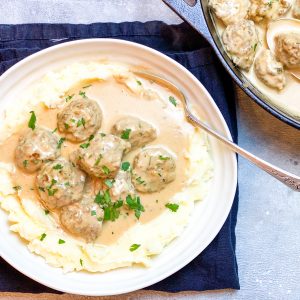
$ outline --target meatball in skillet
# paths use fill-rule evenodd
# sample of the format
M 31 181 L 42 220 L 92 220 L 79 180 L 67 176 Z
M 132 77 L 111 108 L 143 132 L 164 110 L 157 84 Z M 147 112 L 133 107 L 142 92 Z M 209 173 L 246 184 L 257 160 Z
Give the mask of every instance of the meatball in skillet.
M 84 98 L 80 99 L 74 100 L 67 105 L 58 115 L 58 130 L 65 135 L 66 139 L 75 142 L 79 142 L 83 141 L 87 139 L 92 135 L 96 133 L 101 126 L 102 120 L 102 112 L 97 102 L 88 98 Z
M 57 135 L 53 134 L 50 130 L 38 127 L 33 130 L 29 129 L 19 139 L 15 152 L 16 163 L 18 167 L 27 172 L 31 173 L 36 171 L 40 169 L 44 162 L 56 159 L 60 154 L 60 149 L 58 149 L 58 143 L 59 139 Z
M 163 189 L 169 183 L 175 180 L 176 175 L 175 171 L 176 167 L 175 161 L 171 153 L 166 150 L 162 148 L 154 148 L 150 147 L 140 151 L 134 159 L 132 174 L 132 180 L 133 184 L 137 191 L 150 193 L 159 191 Z
M 224 31 L 222 36 L 224 45 L 226 50 L 231 57 L 233 62 L 242 69 L 249 70 L 253 62 L 256 50 L 258 43 L 258 36 L 256 28 L 253 21 L 245 20 L 236 23 L 228 26 Z
M 257 76 L 263 83 L 272 88 L 279 89 L 277 90 L 282 90 L 286 84 L 286 80 L 282 63 L 278 62 L 272 54 L 270 50 L 264 49 L 258 54 L 258 55 L 256 59 L 255 58 L 254 69 Z
M 98 134 L 94 139 L 87 143 L 86 143 L 84 148 L 80 148 L 76 153 L 76 158 L 78 166 L 91 176 L 102 178 L 114 178 L 118 171 L 119 170 L 124 151 L 130 148 L 130 144 L 124 140 L 116 136 L 108 134 L 109 135 Z
M 60 208 L 78 201 L 82 199 L 84 186 L 86 175 L 82 171 L 76 168 L 68 161 L 62 158 L 61 158 L 51 162 L 45 164 L 43 168 L 38 172 L 36 182 L 41 200 L 45 207 L 51 210 Z
M 112 129 L 113 134 L 122 138 L 129 141 L 131 145 L 131 150 L 141 147 L 150 142 L 154 140 L 157 136 L 156 129 L 150 124 L 136 117 L 128 116 L 129 117 L 124 117 L 116 122 Z
M 282 64 L 288 68 L 292 69 L 293 68 L 299 68 L 300 66 L 300 34 L 294 33 L 287 33 L 283 34 L 280 34 L 275 37 L 275 53 L 277 60 L 281 62 Z

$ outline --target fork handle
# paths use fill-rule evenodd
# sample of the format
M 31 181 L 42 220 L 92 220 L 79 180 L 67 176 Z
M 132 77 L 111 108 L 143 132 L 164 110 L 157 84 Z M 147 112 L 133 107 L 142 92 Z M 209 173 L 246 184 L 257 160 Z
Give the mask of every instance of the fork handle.
M 224 143 L 232 150 L 245 158 L 250 161 L 261 169 L 268 173 L 272 176 L 286 185 L 290 188 L 296 191 L 300 192 L 300 177 L 299 177 L 288 172 L 269 163 L 247 151 L 240 147 L 236 144 L 224 137 L 201 121 L 195 117 L 190 113 L 188 113 L 188 118 L 192 123 L 198 127 L 203 129 L 207 132 L 212 135 L 216 138 Z

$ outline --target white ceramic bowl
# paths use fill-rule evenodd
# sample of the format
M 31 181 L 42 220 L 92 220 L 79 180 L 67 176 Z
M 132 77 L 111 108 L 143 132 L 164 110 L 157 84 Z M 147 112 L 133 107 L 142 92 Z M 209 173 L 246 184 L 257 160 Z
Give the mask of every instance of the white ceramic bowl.
M 113 295 L 137 290 L 153 284 L 171 275 L 183 267 L 203 251 L 218 233 L 225 221 L 231 208 L 236 188 L 237 170 L 235 155 L 215 140 L 210 138 L 215 167 L 214 180 L 209 197 L 202 202 L 197 203 L 189 224 L 182 235 L 174 241 L 158 256 L 154 258 L 152 267 L 148 269 L 140 268 L 125 268 L 103 273 L 94 274 L 82 272 L 64 274 L 61 269 L 54 268 L 46 264 L 42 258 L 29 252 L 25 245 L 17 235 L 9 231 L 9 225 L 6 213 L 0 209 L 0 254 L 8 263 L 21 272 L 34 280 L 54 289 L 75 294 L 90 295 Z M 229 138 L 231 138 L 228 128 L 219 110 L 206 90 L 194 76 L 177 62 L 154 50 L 138 44 L 114 39 L 88 39 L 72 42 L 64 43 L 39 52 L 21 61 L 11 68 L 0 77 L 0 113 L 8 102 L 13 101 L 26 87 L 49 71 L 75 61 L 104 58 L 149 67 L 152 71 L 169 79 L 179 87 L 190 100 L 194 102 L 199 113 L 215 128 Z

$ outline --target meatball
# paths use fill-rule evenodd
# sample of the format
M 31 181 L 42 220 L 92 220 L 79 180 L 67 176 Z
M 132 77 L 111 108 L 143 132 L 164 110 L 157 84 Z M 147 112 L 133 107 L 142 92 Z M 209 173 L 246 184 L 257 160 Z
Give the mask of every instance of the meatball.
M 243 20 L 243 21 L 230 25 L 224 30 L 223 37 L 223 42 L 226 50 L 231 57 L 232 61 L 238 66 L 243 69 L 248 70 L 251 66 L 253 62 L 255 54 L 256 49 L 258 44 L 258 38 L 257 31 L 253 22 L 254 21 Z
M 162 148 L 153 148 L 144 149 L 138 153 L 134 159 L 133 168 L 133 184 L 138 191 L 142 192 L 146 192 L 150 193 L 159 191 L 165 188 L 166 184 L 171 182 L 175 179 L 176 175 L 175 171 L 176 167 L 175 161 L 172 155 L 166 150 Z
M 281 34 L 276 36 L 275 39 L 275 53 L 277 60 L 281 62 L 282 64 L 288 68 L 299 68 L 300 66 L 300 34 L 294 33 L 284 33 L 286 34 Z
M 263 83 L 272 88 L 278 89 L 279 90 L 283 89 L 286 83 L 286 80 L 283 68 L 283 65 L 275 59 L 270 50 L 264 49 L 259 53 L 259 54 L 256 59 L 254 65 L 254 69 L 257 76 Z
M 46 129 L 38 127 L 33 130 L 27 130 L 19 139 L 17 146 L 15 150 L 15 157 L 17 166 L 22 169 L 30 173 L 34 172 L 40 169 L 44 162 L 56 159 L 60 154 L 60 149 L 58 149 L 58 143 L 59 139 L 57 135 Z
M 96 177 L 105 178 L 114 178 L 120 167 L 121 161 L 125 150 L 130 149 L 130 144 L 126 141 L 118 137 L 113 135 L 109 135 L 99 134 L 84 147 L 79 149 L 76 154 L 77 158 L 77 162 L 78 166 L 84 170 L 88 174 Z
M 50 210 L 57 209 L 81 200 L 86 176 L 82 171 L 76 168 L 68 161 L 62 158 L 45 164 L 43 168 L 38 172 L 36 183 L 42 203 Z
M 128 171 L 119 170 L 114 180 L 114 182 L 111 189 L 110 190 L 110 194 L 113 201 L 116 201 L 122 199 L 122 200 L 126 199 L 127 195 L 135 196 L 135 189 L 132 183 L 131 178 L 131 173 Z
M 116 122 L 112 129 L 112 133 L 124 139 L 129 141 L 131 145 L 131 150 L 137 148 L 141 147 L 150 142 L 154 140 L 157 136 L 156 129 L 150 124 L 138 118 L 129 116 L 130 117 L 125 117 L 121 119 Z
M 293 15 L 295 18 L 300 19 L 300 0 L 296 0 L 293 6 Z
M 87 98 L 80 99 L 74 100 L 67 105 L 57 116 L 58 120 L 58 130 L 65 135 L 66 139 L 75 142 L 79 142 L 83 141 L 87 139 L 92 135 L 96 133 L 101 126 L 102 120 L 102 112 L 99 106 L 96 101 Z
M 223 21 L 225 25 L 236 23 L 244 19 L 247 15 L 250 4 L 250 0 L 209 0 L 209 5 L 215 13 L 217 17 Z
M 69 205 L 63 207 L 60 211 L 59 217 L 61 223 L 64 228 L 72 234 L 82 238 L 88 242 L 93 242 L 98 237 L 100 233 L 102 228 L 103 216 L 104 216 L 103 209 L 100 208 L 98 204 L 94 203 L 93 198 L 87 197 L 83 197 L 82 201 Z
M 289 0 L 250 0 L 251 2 L 250 8 L 248 13 L 248 17 L 254 21 L 257 22 L 263 21 L 261 20 L 265 19 L 274 20 L 287 13 L 288 11 L 291 7 L 291 1 Z

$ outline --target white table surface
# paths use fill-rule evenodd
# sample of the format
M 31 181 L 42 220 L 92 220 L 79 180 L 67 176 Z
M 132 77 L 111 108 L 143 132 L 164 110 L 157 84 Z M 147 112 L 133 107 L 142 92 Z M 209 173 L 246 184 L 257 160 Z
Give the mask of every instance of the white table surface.
M 173 295 L 178 299 L 300 299 L 300 194 L 292 191 L 243 159 L 239 160 L 239 176 L 240 196 L 238 218 L 236 231 L 237 239 L 237 254 L 241 291 L 227 291 L 196 293 L 189 295 Z M 0 0 L 0 23 L 5 24 L 47 22 L 81 23 L 161 20 L 170 24 L 182 22 L 179 18 L 159 0 L 112 0 L 108 1 L 100 0 Z M 281 167 L 300 175 L 300 132 L 279 121 L 255 104 L 239 89 L 238 94 L 238 117 L 239 145 Z M 155 299 L 163 296 L 141 293 L 132 298 Z

